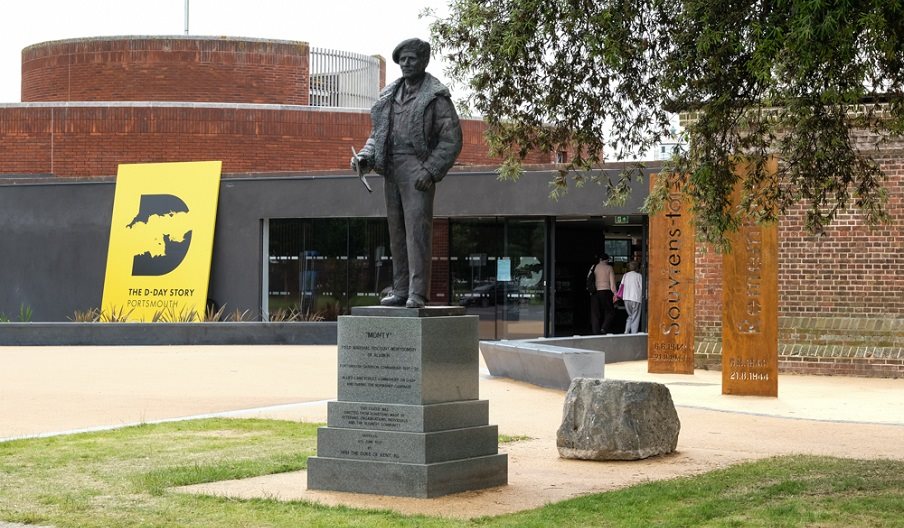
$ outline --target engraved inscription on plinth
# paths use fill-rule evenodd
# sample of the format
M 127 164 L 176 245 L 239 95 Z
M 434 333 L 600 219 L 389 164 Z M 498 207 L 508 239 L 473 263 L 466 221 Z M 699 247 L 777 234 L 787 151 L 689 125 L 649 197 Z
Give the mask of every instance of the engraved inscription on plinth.
M 339 347 L 339 399 L 355 401 L 397 401 L 401 403 L 420 403 L 413 401 L 413 389 L 421 385 L 420 360 L 416 357 L 418 349 L 410 344 L 399 331 L 377 330 L 375 324 L 373 330 L 365 330 L 358 335 L 346 338 Z
M 480 427 L 425 433 L 414 433 L 353 429 L 345 429 L 329 427 L 318 429 L 318 456 L 326 457 L 422 464 L 426 464 L 496 454 L 498 450 L 498 430 L 496 426 L 485 425 Z
M 722 359 L 722 394 L 777 396 L 778 358 L 778 314 L 777 225 L 757 225 L 748 219 L 738 231 L 729 235 L 732 250 L 723 256 Z
M 405 404 L 425 404 L 478 399 L 478 351 L 476 338 L 472 341 L 469 336 L 476 335 L 476 316 L 412 318 L 376 317 L 350 317 L 342 318 L 339 328 L 339 376 L 338 395 L 340 401 L 375 402 Z
M 333 427 L 412 432 L 428 432 L 485 425 L 488 423 L 488 400 L 471 400 L 428 405 L 414 405 L 350 402 L 337 401 L 328 403 L 328 426 Z
M 650 217 L 649 252 L 648 351 L 648 373 L 671 373 L 694 374 L 694 281 L 695 235 L 687 202 L 681 193 L 677 179 L 670 177 L 669 198 L 664 210 Z
M 329 425 L 334 427 L 357 428 L 380 430 L 409 430 L 413 420 L 409 413 L 400 412 L 385 405 L 377 404 L 368 405 L 359 403 L 351 404 L 343 402 L 329 402 L 330 404 L 339 403 L 345 403 L 344 408 L 334 410 L 336 417 L 330 416 Z M 331 415 L 335 406 L 329 404 Z M 413 408 L 417 406 L 404 406 Z

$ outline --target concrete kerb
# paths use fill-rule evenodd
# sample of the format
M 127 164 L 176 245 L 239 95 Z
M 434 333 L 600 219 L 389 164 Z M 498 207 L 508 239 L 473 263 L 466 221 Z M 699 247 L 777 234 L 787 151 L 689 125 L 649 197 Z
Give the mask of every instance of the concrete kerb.
M 111 323 L 49 322 L 3 323 L 0 327 L 0 346 L 119 346 L 139 344 L 151 346 L 156 345 L 320 345 L 335 344 L 337 340 L 336 322 L 268 322 L 243 321 L 239 322 L 155 323 Z

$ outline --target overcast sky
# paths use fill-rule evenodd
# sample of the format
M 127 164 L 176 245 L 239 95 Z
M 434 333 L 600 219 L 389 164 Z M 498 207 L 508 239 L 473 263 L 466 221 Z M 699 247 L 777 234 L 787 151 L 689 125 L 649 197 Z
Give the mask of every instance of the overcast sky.
M 446 11 L 446 0 L 189 0 L 189 34 L 197 36 L 225 36 L 304 41 L 313 46 L 371 55 L 380 54 L 387 60 L 387 83 L 399 76 L 398 66 L 391 62 L 391 50 L 402 40 L 413 37 L 429 40 L 428 19 L 418 19 L 424 7 L 431 7 L 441 14 Z M 149 35 L 185 35 L 185 0 L 9 0 L 4 3 L 3 28 L 0 32 L 0 104 L 21 102 L 21 50 L 28 46 L 47 41 L 104 36 Z M 428 70 L 442 79 L 442 63 L 434 58 Z

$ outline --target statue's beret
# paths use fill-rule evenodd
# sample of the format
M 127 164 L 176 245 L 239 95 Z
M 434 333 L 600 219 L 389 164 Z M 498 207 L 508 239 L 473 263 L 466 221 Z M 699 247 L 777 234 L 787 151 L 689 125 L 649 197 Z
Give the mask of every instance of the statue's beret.
M 405 49 L 412 49 L 420 57 L 424 57 L 429 58 L 430 54 L 430 44 L 418 38 L 411 38 L 403 41 L 396 46 L 392 53 L 392 58 L 394 63 L 398 64 L 400 53 Z

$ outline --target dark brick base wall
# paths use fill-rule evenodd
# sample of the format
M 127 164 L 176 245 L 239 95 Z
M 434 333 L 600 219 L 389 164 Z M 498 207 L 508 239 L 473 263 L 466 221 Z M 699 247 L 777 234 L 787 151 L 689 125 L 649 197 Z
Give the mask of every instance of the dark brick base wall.
M 779 319 L 779 372 L 818 375 L 839 375 L 865 377 L 904 378 L 904 318 L 850 318 L 828 317 L 784 317 Z M 721 370 L 721 339 L 706 336 L 696 344 L 695 366 L 702 369 Z

